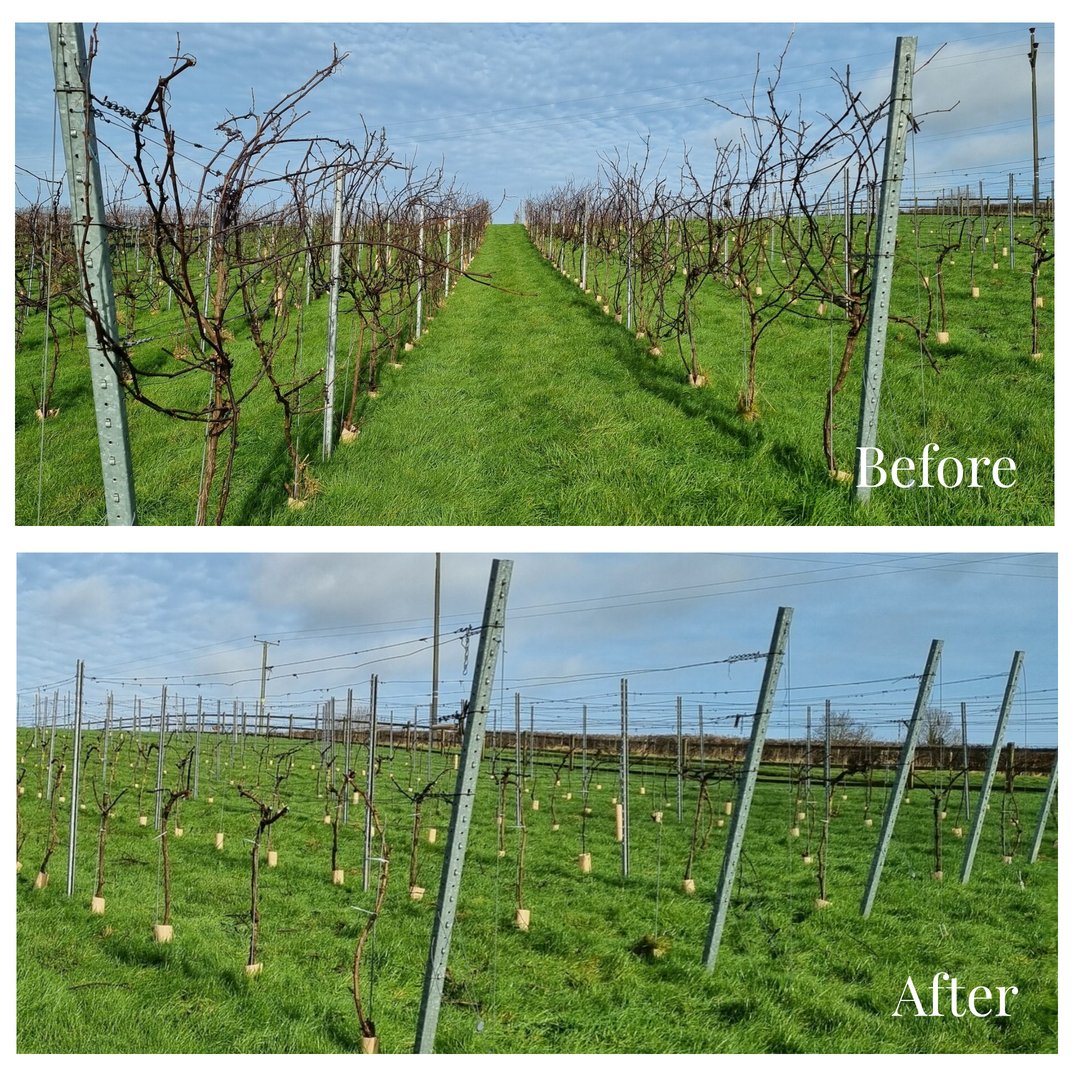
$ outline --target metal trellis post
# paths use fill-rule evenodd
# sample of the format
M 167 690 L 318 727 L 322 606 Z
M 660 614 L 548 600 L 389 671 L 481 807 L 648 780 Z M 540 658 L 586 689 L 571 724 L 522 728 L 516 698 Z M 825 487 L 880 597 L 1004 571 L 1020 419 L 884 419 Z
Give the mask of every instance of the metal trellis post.
M 161 825 L 162 796 L 167 707 L 167 686 L 162 687 L 159 731 L 156 782 L 155 829 L 160 829 Z
M 77 830 L 77 817 L 79 810 L 79 791 L 84 672 L 84 662 L 80 660 L 77 664 L 76 677 L 72 773 L 66 894 L 70 898 L 74 894 Z
M 624 879 L 630 874 L 629 780 L 628 690 L 628 679 L 622 678 L 620 682 L 620 797 L 622 812 L 621 868 Z
M 723 863 L 704 947 L 703 964 L 710 974 L 714 970 L 747 823 L 758 770 L 763 752 L 767 728 L 787 642 L 793 609 L 781 606 L 778 611 L 756 708 L 745 761 L 731 821 Z
M 829 831 L 832 806 L 831 759 L 831 701 L 827 698 L 825 702 L 823 724 L 824 729 L 823 766 L 823 808 L 822 837 L 819 848 L 819 869 L 821 894 L 820 899 L 827 902 L 827 886 Z
M 93 310 L 109 343 L 119 341 L 105 213 L 82 23 L 50 23 L 49 28 L 62 139 L 66 159 L 75 249 L 81 254 L 83 298 L 89 309 Z M 95 319 L 86 315 L 86 336 L 92 376 L 92 388 L 105 493 L 107 522 L 111 525 L 136 525 L 136 510 L 125 402 L 122 389 L 120 358 L 100 343 Z
M 331 254 L 329 307 L 327 341 L 327 356 L 325 377 L 322 456 L 324 461 L 330 457 L 334 422 L 334 396 L 338 302 L 340 283 L 340 265 L 342 233 L 344 169 L 340 166 L 335 177 Z
M 201 695 L 199 695 L 197 705 L 197 716 L 196 720 L 193 786 L 192 793 L 194 798 L 198 799 L 199 793 L 200 755 L 204 716 Z
M 1014 208 L 1015 204 L 1014 181 L 1014 174 L 1010 172 L 1008 184 L 1008 196 L 1007 200 L 1008 206 L 1009 250 L 1009 265 L 1011 270 L 1015 268 L 1015 238 L 1014 234 L 1015 228 Z
M 416 304 L 416 318 L 415 341 L 419 343 L 422 332 L 423 305 L 424 271 L 423 247 L 424 243 L 424 223 L 422 218 L 419 229 L 419 236 L 417 262 L 417 270 L 418 274 Z
M 530 789 L 531 791 L 535 784 L 535 706 L 530 706 L 528 742 L 529 751 L 529 779 Z
M 969 760 L 968 748 L 966 702 L 961 702 L 961 730 L 962 752 L 963 784 L 963 809 L 965 820 L 970 821 L 971 812 L 970 805 Z
M 583 217 L 583 245 L 581 263 L 581 282 L 580 286 L 582 290 L 586 290 L 587 280 L 588 224 L 588 202 L 586 202 Z
M 877 222 L 871 291 L 867 321 L 867 341 L 856 449 L 854 497 L 863 504 L 870 499 L 871 486 L 859 485 L 861 450 L 876 446 L 878 419 L 888 325 L 889 305 L 898 231 L 899 206 L 906 151 L 906 138 L 912 110 L 912 87 L 917 39 L 913 37 L 897 38 L 884 164 L 882 172 L 880 210 Z
M 812 714 L 811 708 L 808 704 L 806 708 L 806 733 L 803 778 L 800 785 L 804 796 L 809 802 L 810 790 L 811 746 L 811 736 Z
M 344 729 L 344 776 L 348 778 L 351 768 L 352 711 L 353 692 L 350 687 L 347 691 L 345 724 Z M 345 799 L 343 807 L 343 821 L 347 825 L 348 815 L 349 799 Z
M 831 700 L 826 698 L 824 714 L 823 780 L 825 791 L 825 811 L 824 832 L 827 840 L 831 799 L 830 791 L 831 785 Z
M 698 711 L 699 756 L 701 768 L 704 768 L 705 762 L 704 724 L 703 713 L 703 706 L 699 704 Z
M 444 299 L 448 298 L 450 286 L 450 268 L 449 264 L 450 256 L 451 232 L 452 220 L 447 218 L 446 225 L 445 265 L 444 270 Z
M 46 801 L 51 801 L 53 782 L 53 771 L 52 764 L 54 760 L 56 730 L 58 715 L 58 700 L 59 692 L 54 690 L 53 705 L 53 710 L 49 745 L 47 778 L 46 789 Z
M 587 737 L 588 733 L 587 705 L 582 705 L 582 733 L 581 756 L 581 789 L 583 804 L 583 816 L 585 812 L 584 807 L 587 803 L 588 797 Z M 530 742 L 532 738 L 532 730 L 530 724 Z
M 1032 865 L 1036 862 L 1057 784 L 1058 774 L 1058 756 L 1055 755 L 1054 762 L 1047 783 L 1046 791 L 1036 827 L 1033 836 L 1028 860 Z
M 520 829 L 522 825 L 522 810 L 520 793 L 522 782 L 521 726 L 521 706 L 520 693 L 515 693 L 514 711 L 515 782 L 518 793 L 516 801 L 516 827 Z
M 682 696 L 677 696 L 676 701 L 676 777 L 677 781 L 676 796 L 676 804 L 677 820 L 681 823 L 683 815 L 683 773 L 684 769 L 683 756 L 682 711 Z
M 465 726 L 462 760 L 458 773 L 447 838 L 436 914 L 425 972 L 414 1052 L 429 1054 L 433 1049 L 472 814 L 483 751 L 484 733 L 496 666 L 501 647 L 509 586 L 513 563 L 508 560 L 494 560 L 492 568 Z
M 1024 651 L 1015 651 L 1014 657 L 1000 709 L 993 742 L 986 763 L 983 781 L 977 803 L 973 822 L 970 827 L 960 874 L 960 882 L 964 885 L 969 879 L 995 777 L 1016 687 L 1024 656 Z
M 113 705 L 113 696 L 111 692 L 107 695 L 106 709 L 104 723 L 102 753 L 101 752 L 102 764 L 102 778 L 103 792 L 106 791 L 108 751 L 110 728 L 112 719 Z
M 926 706 L 940 661 L 942 641 L 935 639 L 931 645 L 910 720 L 906 740 L 897 766 L 896 775 L 882 823 L 878 842 L 864 894 L 861 911 L 864 918 L 870 915 L 901 802 L 904 796 L 905 781 L 910 773 L 919 736 L 924 723 Z
M 371 678 L 367 776 L 366 792 L 367 796 L 365 811 L 364 840 L 364 857 L 362 877 L 362 885 L 364 892 L 369 889 L 375 775 L 376 757 L 377 728 L 378 675 L 372 673 Z

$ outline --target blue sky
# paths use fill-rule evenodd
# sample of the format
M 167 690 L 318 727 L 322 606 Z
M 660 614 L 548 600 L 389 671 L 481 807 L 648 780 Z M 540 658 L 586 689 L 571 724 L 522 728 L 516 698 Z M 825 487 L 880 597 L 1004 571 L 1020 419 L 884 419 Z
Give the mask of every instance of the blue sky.
M 886 97 L 897 35 L 916 34 L 920 63 L 942 48 L 915 83 L 916 110 L 927 114 L 908 160 L 908 189 L 927 194 L 985 180 L 988 194 L 1003 194 L 1011 171 L 1021 194 L 1030 194 L 1032 169 L 1030 76 L 1027 23 L 636 24 L 510 23 L 317 24 L 313 23 L 130 23 L 102 20 L 92 83 L 95 94 L 141 111 L 178 44 L 198 62 L 173 84 L 173 121 L 193 162 L 206 160 L 220 137 L 213 130 L 227 113 L 265 107 L 329 61 L 333 44 L 350 55 L 343 68 L 308 99 L 303 132 L 359 141 L 361 116 L 369 128 L 384 129 L 398 159 L 442 169 L 462 192 L 481 195 L 497 208 L 496 221 L 510 221 L 520 200 L 570 180 L 593 181 L 604 154 L 639 160 L 648 137 L 653 161 L 676 169 L 686 146 L 704 164 L 715 141 L 735 138 L 740 124 L 708 99 L 738 108 L 751 91 L 757 65 L 767 79 L 791 34 L 780 90 L 787 105 L 800 101 L 805 115 L 835 112 L 840 99 L 830 77 L 850 63 L 853 83 L 875 102 Z M 21 24 L 15 28 L 15 159 L 19 194 L 30 199 L 41 196 L 33 177 L 53 174 L 51 66 L 45 24 Z M 1054 27 L 1038 27 L 1041 184 L 1046 193 L 1054 174 Z M 641 6 L 559 5 L 512 9 L 523 18 L 634 16 Z M 99 125 L 99 138 L 128 153 L 131 135 L 113 122 Z M 454 18 L 487 18 L 491 8 L 466 4 L 453 7 Z M 680 17 L 709 17 L 717 9 L 693 4 L 679 8 Z M 778 18 L 801 14 L 799 5 L 768 9 Z M 424 4 L 407 10 L 410 15 L 440 10 Z M 186 6 L 194 19 L 206 5 Z
M 1026 661 L 1010 732 L 1018 744 L 1051 745 L 1057 742 L 1057 573 L 1054 555 L 984 554 L 514 554 L 510 615 L 494 703 L 508 723 L 516 691 L 541 729 L 575 729 L 587 704 L 593 731 L 617 725 L 619 678 L 629 678 L 632 725 L 637 730 L 673 730 L 674 696 L 683 695 L 686 728 L 696 730 L 699 703 L 709 732 L 734 733 L 734 716 L 752 713 L 763 668 L 759 661 L 725 662 L 736 654 L 767 651 L 778 606 L 794 607 L 790 646 L 771 727 L 773 737 L 800 737 L 808 704 L 818 720 L 825 697 L 890 740 L 909 713 L 932 637 L 944 640 L 942 670 L 932 702 L 959 715 L 959 702 L 967 702 L 972 741 L 989 741 L 1014 650 L 1025 650 Z M 401 719 L 427 715 L 430 686 L 432 591 L 434 557 L 426 554 L 72 554 L 20 554 L 18 561 L 18 689 L 21 720 L 32 719 L 36 691 L 70 693 L 77 658 L 86 661 L 88 717 L 99 720 L 109 690 L 126 716 L 139 696 L 147 712 L 157 708 L 162 682 L 193 711 L 195 702 L 256 702 L 258 697 L 261 638 L 273 640 L 267 699 L 272 712 L 309 717 L 327 696 L 343 702 L 349 687 L 366 703 L 370 673 L 379 674 L 381 713 Z M 467 656 L 460 628 L 479 625 L 492 556 L 479 554 L 443 555 L 441 702 L 452 707 L 469 693 L 476 638 Z

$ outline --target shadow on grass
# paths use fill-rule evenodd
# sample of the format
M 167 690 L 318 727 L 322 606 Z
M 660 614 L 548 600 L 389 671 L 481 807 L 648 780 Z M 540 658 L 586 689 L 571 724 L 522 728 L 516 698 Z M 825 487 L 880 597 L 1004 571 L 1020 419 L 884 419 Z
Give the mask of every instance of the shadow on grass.
M 612 358 L 628 372 L 641 389 L 683 413 L 688 419 L 704 421 L 744 451 L 750 451 L 762 443 L 765 434 L 759 426 L 746 424 L 730 414 L 714 395 L 707 390 L 694 389 L 680 380 L 673 371 L 663 368 L 649 357 L 645 348 L 629 336 L 625 328 L 615 326 L 612 321 L 597 310 L 595 305 L 579 296 L 573 301 L 586 319 L 600 331 L 604 348 L 609 351 Z
M 616 326 L 575 289 L 570 302 L 601 332 L 604 346 L 615 360 L 627 371 L 642 390 L 678 410 L 689 419 L 706 423 L 746 455 L 766 450 L 774 462 L 808 494 L 817 487 L 811 478 L 813 465 L 797 445 L 787 442 L 769 445 L 769 432 L 764 420 L 751 423 L 742 420 L 710 390 L 692 388 L 671 369 L 663 367 L 648 356 L 645 347 L 630 337 L 624 328 Z M 794 504 L 780 508 L 784 516 L 803 520 L 807 512 L 804 506 Z

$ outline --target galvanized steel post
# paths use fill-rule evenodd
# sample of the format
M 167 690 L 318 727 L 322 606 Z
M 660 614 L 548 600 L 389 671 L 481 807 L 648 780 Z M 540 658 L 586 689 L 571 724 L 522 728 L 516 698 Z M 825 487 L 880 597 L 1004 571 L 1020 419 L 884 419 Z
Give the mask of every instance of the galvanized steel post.
M 423 248 L 424 242 L 424 222 L 422 217 L 420 222 L 417 261 L 417 270 L 418 274 L 416 304 L 416 318 L 415 341 L 419 343 L 422 332 L 423 304 L 424 268 Z
M 53 781 L 53 770 L 52 765 L 54 758 L 56 730 L 58 715 L 58 691 L 54 691 L 53 704 L 53 710 L 49 744 L 47 777 L 45 801 L 51 801 Z
M 72 771 L 66 896 L 71 897 L 74 893 L 77 832 L 77 816 L 79 812 L 79 793 L 81 738 L 83 706 L 84 665 L 81 660 L 77 662 L 76 676 Z
M 448 830 L 436 915 L 425 973 L 414 1052 L 427 1054 L 433 1050 L 457 904 L 483 750 L 485 727 L 495 672 L 503 636 L 507 599 L 513 563 L 508 560 L 495 560 L 492 565 L 475 669 L 465 725 L 462 759 L 458 773 Z
M 122 388 L 121 358 L 115 353 L 113 343 L 119 341 L 105 213 L 83 28 L 81 23 L 50 23 L 49 30 L 54 68 L 59 124 L 66 160 L 75 251 L 80 254 L 82 295 L 86 305 L 97 317 L 86 316 L 86 337 L 92 375 L 92 387 L 106 504 L 106 518 L 109 525 L 136 525 L 136 510 L 125 403 Z
M 529 782 L 531 790 L 535 784 L 535 706 L 530 706 L 529 723 Z
M 621 865 L 623 878 L 628 877 L 630 872 L 629 779 L 628 691 L 628 680 L 624 678 L 620 680 L 620 777 L 622 818 Z
M 971 812 L 970 806 L 969 759 L 968 748 L 966 702 L 961 702 L 961 730 L 962 752 L 963 784 L 963 809 L 965 820 L 970 821 Z
M 826 699 L 824 714 L 823 784 L 824 792 L 824 807 L 822 853 L 822 871 L 824 883 L 825 864 L 824 860 L 827 855 L 832 801 L 831 758 L 831 700 Z
M 583 245 L 581 261 L 581 279 L 580 288 L 585 291 L 587 284 L 587 262 L 588 240 L 588 217 L 589 209 L 588 200 L 586 200 L 584 209 L 582 225 L 583 231 Z
M 1058 774 L 1058 758 L 1055 754 L 1054 762 L 1047 783 L 1046 791 L 1037 824 L 1033 836 L 1028 861 L 1032 864 L 1036 862 L 1057 784 Z
M 446 235 L 445 256 L 444 279 L 444 299 L 448 297 L 450 286 L 450 268 L 449 264 L 450 256 L 451 234 L 452 219 L 446 219 Z
M 703 706 L 699 704 L 698 709 L 698 724 L 699 746 L 699 756 L 701 768 L 704 768 L 705 762 L 704 722 L 703 715 Z
M 372 673 L 371 677 L 367 775 L 364 838 L 364 856 L 362 876 L 362 890 L 367 891 L 369 887 L 375 777 L 376 757 L 377 727 L 378 676 Z
M 347 692 L 345 724 L 344 729 L 344 783 L 347 783 L 351 768 L 352 708 L 353 692 L 350 687 Z M 345 799 L 343 807 L 343 821 L 347 825 L 348 815 L 349 799 Z
M 197 713 L 195 737 L 195 745 L 193 782 L 192 797 L 197 799 L 199 795 L 199 786 L 201 739 L 203 728 L 203 715 L 202 699 L 200 694 L 197 703 Z
M 587 802 L 588 796 L 587 737 L 588 728 L 587 723 L 587 705 L 582 705 L 582 733 L 581 756 L 581 790 L 583 802 L 583 817 L 585 813 L 584 807 Z
M 991 793 L 1006 729 L 1024 656 L 1024 651 L 1015 651 L 1014 657 L 1000 709 L 993 742 L 987 761 L 973 822 L 970 827 L 960 874 L 960 883 L 968 883 Z
M 112 718 L 113 706 L 113 696 L 111 692 L 107 696 L 106 709 L 104 721 L 103 740 L 102 751 L 101 755 L 102 761 L 102 779 L 103 791 L 106 790 L 105 786 L 107 782 L 107 768 L 109 737 Z
M 826 699 L 824 713 L 824 723 L 823 778 L 827 789 L 831 781 L 831 699 Z
M 161 819 L 163 784 L 163 775 L 165 744 L 167 708 L 167 686 L 162 686 L 158 747 L 156 785 L 155 828 L 160 830 L 161 824 Z
M 520 793 L 522 782 L 521 726 L 521 706 L 520 693 L 515 693 L 514 708 L 514 738 L 515 760 L 515 782 L 518 794 L 516 801 L 516 812 L 515 823 L 517 828 L 522 828 L 522 809 Z
M 683 814 L 683 774 L 684 770 L 683 755 L 682 710 L 682 697 L 678 696 L 676 700 L 676 765 L 677 787 L 676 791 L 677 799 L 676 803 L 677 819 L 681 823 Z
M 757 775 L 763 751 L 769 718 L 786 648 L 793 609 L 781 606 L 778 610 L 756 709 L 726 846 L 725 854 L 704 947 L 703 964 L 710 974 L 714 970 L 747 823 Z
M 935 639 L 931 645 L 913 709 L 904 746 L 898 764 L 871 869 L 863 897 L 861 912 L 864 918 L 870 915 L 904 791 L 905 781 L 911 770 L 918 739 L 925 719 L 925 710 L 940 661 L 942 641 Z
M 1010 172 L 1008 184 L 1008 194 L 1007 199 L 1008 211 L 1009 244 L 1008 246 L 1010 270 L 1015 269 L 1015 226 L 1014 209 L 1015 205 L 1014 180 L 1014 174 Z
M 896 44 L 885 156 L 882 171 L 880 204 L 875 241 L 871 295 L 868 307 L 866 356 L 857 436 L 854 491 L 856 500 L 863 503 L 869 501 L 871 488 L 859 485 L 859 458 L 861 449 L 876 446 L 878 419 L 888 325 L 889 306 L 898 232 L 899 206 L 906 151 L 906 139 L 912 111 L 912 88 L 917 38 L 899 37 Z
M 338 302 L 340 283 L 340 265 L 342 234 L 344 168 L 339 166 L 335 178 L 331 252 L 329 312 L 328 318 L 327 353 L 324 392 L 323 438 L 322 453 L 323 460 L 327 460 L 331 454 L 334 419 L 334 399 Z

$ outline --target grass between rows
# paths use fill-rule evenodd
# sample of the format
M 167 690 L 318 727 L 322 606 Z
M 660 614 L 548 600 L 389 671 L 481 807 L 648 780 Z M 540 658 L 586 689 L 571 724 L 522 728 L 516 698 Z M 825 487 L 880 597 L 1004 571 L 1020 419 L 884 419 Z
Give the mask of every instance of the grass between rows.
M 942 456 L 1012 457 L 1018 466 L 1015 488 L 876 490 L 868 509 L 853 509 L 848 488 L 827 478 L 819 444 L 825 393 L 843 345 L 843 326 L 791 314 L 766 333 L 759 359 L 763 417 L 750 424 L 735 414 L 746 348 L 738 309 L 710 282 L 699 300 L 697 335 L 708 386 L 691 388 L 671 343 L 659 359 L 542 259 L 518 226 L 491 226 L 471 269 L 477 280 L 462 280 L 400 369 L 383 368 L 378 397 L 363 399 L 358 441 L 337 446 L 331 461 L 319 463 L 321 419 L 308 415 L 301 450 L 310 457 L 322 492 L 300 513 L 286 510 L 284 486 L 290 475 L 277 416 L 265 394 L 245 405 L 230 524 L 488 524 L 1048 524 L 1053 522 L 1053 356 L 1051 311 L 1046 313 L 1044 360 L 1031 361 L 1025 310 L 1028 280 L 1020 266 L 980 275 L 982 298 L 970 300 L 967 267 L 954 267 L 950 305 L 951 344 L 934 350 L 943 370 L 936 375 L 920 356 L 909 327 L 890 329 L 879 444 L 889 460 L 901 455 L 917 458 L 925 443 L 938 443 Z M 100 472 L 85 368 L 74 345 L 62 368 L 57 401 L 62 413 L 42 431 L 33 417 L 32 385 L 39 382 L 40 340 L 28 334 L 18 361 L 16 401 L 16 521 L 38 521 L 38 486 L 43 491 L 40 523 L 92 524 L 102 521 Z M 167 421 L 140 405 L 129 410 L 140 521 L 147 524 L 193 521 L 201 450 L 201 426 Z M 838 456 L 853 463 L 861 359 L 836 404 Z M 306 312 L 303 370 L 319 368 L 325 340 L 325 301 Z M 338 341 L 356 341 L 352 317 L 343 316 Z M 893 310 L 918 312 L 900 288 Z M 1052 273 L 1044 267 L 1044 290 L 1052 297 Z
M 497 857 L 497 776 L 513 759 L 501 761 L 482 769 L 435 1049 L 443 1053 L 610 1052 L 1054 1052 L 1057 1040 L 1057 833 L 1053 818 L 1038 863 L 1004 865 L 995 852 L 999 795 L 995 793 L 970 884 L 957 882 L 963 842 L 945 833 L 945 880 L 932 881 L 932 810 L 927 793 L 916 789 L 901 810 L 872 917 L 858 914 L 886 792 L 878 787 L 870 800 L 875 828 L 865 828 L 862 785 L 841 788 L 831 829 L 829 908 L 817 910 L 815 870 L 801 861 L 806 839 L 790 836 L 797 790 L 783 772 L 758 785 L 716 971 L 707 975 L 700 958 L 727 831 L 716 826 L 695 862 L 696 894 L 681 891 L 697 785 L 687 782 L 683 821 L 677 822 L 671 772 L 635 775 L 630 796 L 631 874 L 623 879 L 610 798 L 617 785 L 615 762 L 596 763 L 588 796 L 594 814 L 583 817 L 580 772 L 564 772 L 558 789 L 550 763 L 538 758 L 523 810 L 527 833 L 525 891 L 532 929 L 513 929 L 517 833 L 510 799 L 506 858 Z M 280 866 L 261 870 L 263 974 L 246 979 L 251 808 L 228 782 L 255 783 L 257 740 L 229 767 L 226 739 L 218 781 L 209 739 L 203 745 L 201 798 L 182 805 L 183 838 L 172 840 L 175 942 L 163 948 L 150 940 L 160 907 L 159 847 L 152 826 L 138 827 L 134 792 L 123 798 L 110 829 L 105 917 L 88 913 L 96 854 L 97 813 L 80 814 L 76 895 L 65 897 L 63 845 L 51 864 L 53 879 L 43 892 L 31 888 L 47 821 L 45 803 L 36 799 L 33 752 L 21 812 L 28 835 L 17 890 L 17 1043 L 22 1052 L 357 1052 L 359 1043 L 350 985 L 354 944 L 374 892 L 361 891 L 362 807 L 352 807 L 340 844 L 346 886 L 332 887 L 316 750 L 306 746 L 287 785 L 290 813 L 274 828 Z M 448 822 L 447 802 L 426 802 L 423 825 L 439 829 L 435 846 L 422 841 L 419 881 L 428 891 L 420 903 L 406 898 L 410 806 L 392 784 L 426 784 L 426 755 L 384 754 L 375 795 L 391 847 L 389 894 L 364 963 L 365 1002 L 386 1053 L 412 1050 Z M 892 1016 L 910 976 L 924 999 L 935 972 L 944 970 L 968 986 L 1019 986 L 1007 1018 Z M 1026 844 L 1041 798 L 1034 790 L 1017 795 Z M 584 820 L 594 871 L 586 877 L 577 868 Z M 453 790 L 449 759 L 434 754 L 439 790 Z M 714 814 L 735 791 L 731 781 L 712 784 Z M 635 948 L 647 935 L 668 949 L 652 959 Z M 213 849 L 218 830 L 225 832 L 224 851 Z

